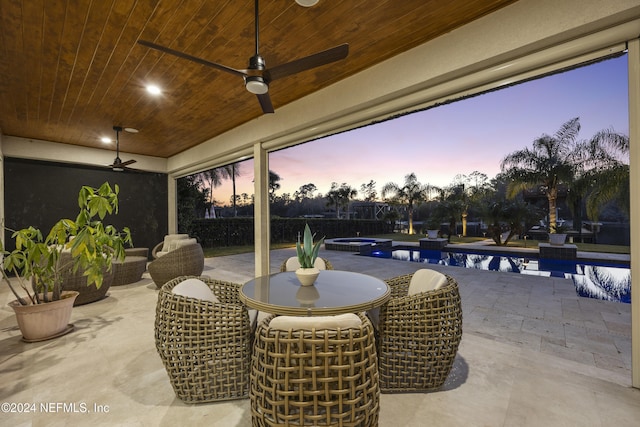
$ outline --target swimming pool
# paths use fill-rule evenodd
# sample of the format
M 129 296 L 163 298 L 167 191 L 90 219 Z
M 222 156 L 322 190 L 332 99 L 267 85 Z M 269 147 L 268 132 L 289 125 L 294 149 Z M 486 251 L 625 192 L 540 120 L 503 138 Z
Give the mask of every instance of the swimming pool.
M 486 270 L 553 277 L 569 278 L 573 280 L 578 295 L 585 297 L 628 303 L 630 303 L 631 283 L 630 271 L 628 267 L 612 263 L 585 261 L 573 261 L 530 258 L 522 256 L 508 256 L 504 254 L 477 253 L 467 252 L 446 252 L 412 249 L 396 249 L 392 250 L 372 250 L 370 257 L 389 258 L 406 261 Z

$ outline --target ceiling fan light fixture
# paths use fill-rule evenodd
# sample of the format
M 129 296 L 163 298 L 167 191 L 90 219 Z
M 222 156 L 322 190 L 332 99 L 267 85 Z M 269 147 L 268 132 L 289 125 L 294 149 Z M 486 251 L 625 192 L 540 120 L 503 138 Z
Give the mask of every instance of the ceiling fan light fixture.
M 245 86 L 248 91 L 252 93 L 257 95 L 261 95 L 267 93 L 269 89 L 268 84 L 264 80 L 262 76 L 246 76 Z
M 298 5 L 305 7 L 311 7 L 317 4 L 319 0 L 295 0 Z

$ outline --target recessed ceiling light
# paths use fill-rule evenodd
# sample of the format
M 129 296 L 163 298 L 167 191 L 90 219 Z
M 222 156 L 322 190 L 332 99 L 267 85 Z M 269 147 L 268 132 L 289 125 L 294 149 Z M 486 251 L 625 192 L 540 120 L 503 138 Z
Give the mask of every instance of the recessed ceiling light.
M 146 88 L 146 89 L 150 94 L 157 95 L 161 94 L 161 90 L 158 86 L 154 85 L 148 85 Z
M 101 140 L 102 142 L 106 144 L 106 143 L 110 143 L 111 141 L 111 139 L 107 137 L 102 137 Z
M 307 7 L 311 7 L 318 3 L 319 0 L 295 0 L 300 6 Z

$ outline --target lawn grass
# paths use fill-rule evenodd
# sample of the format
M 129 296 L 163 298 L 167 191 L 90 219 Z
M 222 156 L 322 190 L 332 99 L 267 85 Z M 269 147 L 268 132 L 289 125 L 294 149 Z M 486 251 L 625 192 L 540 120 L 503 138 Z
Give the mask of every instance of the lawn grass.
M 578 251 L 623 254 L 630 254 L 630 247 L 621 245 L 607 245 L 587 243 L 574 243 L 577 247 Z M 205 257 L 213 257 L 240 254 L 254 251 L 254 245 L 247 246 L 238 246 L 203 248 Z M 417 242 L 426 236 L 419 234 L 415 234 L 411 235 L 404 233 L 395 233 L 382 235 L 362 236 L 362 237 L 391 239 L 395 241 L 412 242 Z M 508 247 L 522 247 L 533 248 L 537 247 L 539 241 L 531 240 L 516 239 L 509 242 Z M 484 237 L 464 237 L 452 236 L 450 244 L 471 243 L 486 240 Z M 271 250 L 295 247 L 295 243 L 280 243 L 271 245 Z
M 246 246 L 233 246 L 223 247 L 203 248 L 204 255 L 206 258 L 239 254 L 251 252 L 254 252 L 254 245 L 248 245 Z M 272 244 L 271 247 L 272 250 L 276 249 L 291 248 L 295 247 L 295 243 L 281 243 L 277 244 Z

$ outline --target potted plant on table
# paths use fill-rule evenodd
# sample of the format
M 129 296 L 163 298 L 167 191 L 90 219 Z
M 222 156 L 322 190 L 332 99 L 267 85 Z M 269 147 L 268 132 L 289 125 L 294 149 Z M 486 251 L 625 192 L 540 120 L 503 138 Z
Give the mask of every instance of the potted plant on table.
M 106 182 L 98 188 L 83 186 L 78 195 L 79 213 L 75 220 L 59 219 L 46 236 L 38 229 L 32 226 L 17 231 L 13 230 L 12 237 L 15 241 L 15 249 L 9 252 L 0 244 L 0 249 L 4 257 L 2 275 L 17 300 L 8 303 L 14 310 L 24 340 L 28 342 L 40 341 L 63 335 L 74 329 L 69 323 L 72 306 L 78 295 L 78 291 L 64 291 L 63 275 L 69 271 L 82 271 L 87 278 L 87 285 L 95 284 L 99 288 L 102 284 L 104 272 L 110 270 L 112 261 L 125 259 L 124 245 L 131 242 L 130 230 L 125 227 L 120 233 L 114 226 L 101 223 L 107 214 L 117 213 L 119 186 L 113 188 Z M 8 276 L 7 272 L 13 273 L 26 296 L 20 296 L 15 285 Z M 61 256 L 68 251 L 71 256 Z
M 320 248 L 324 240 L 324 237 L 314 243 L 314 235 L 312 234 L 308 225 L 306 223 L 303 238 L 303 243 L 301 244 L 299 240 L 296 244 L 297 255 L 300 266 L 296 271 L 296 275 L 303 286 L 308 286 L 313 285 L 319 274 L 319 269 L 315 267 L 315 262 L 318 256 Z

